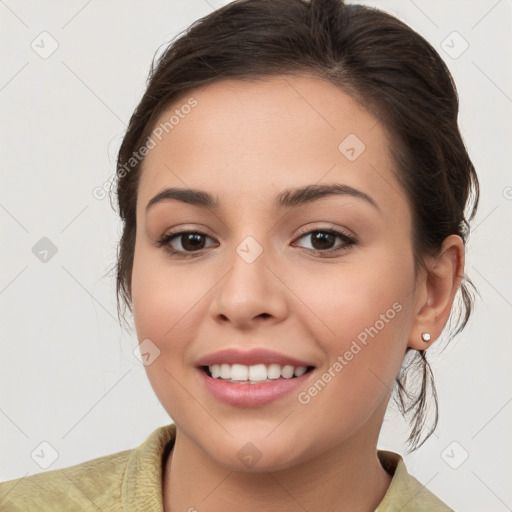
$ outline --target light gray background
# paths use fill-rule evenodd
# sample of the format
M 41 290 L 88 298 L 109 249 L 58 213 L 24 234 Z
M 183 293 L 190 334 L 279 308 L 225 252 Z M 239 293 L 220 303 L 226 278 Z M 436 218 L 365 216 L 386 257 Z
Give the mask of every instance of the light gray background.
M 138 446 L 154 429 L 171 421 L 151 389 L 143 367 L 131 352 L 138 345 L 135 334 L 122 331 L 116 320 L 114 275 L 103 277 L 115 260 L 120 224 L 107 199 L 97 200 L 91 192 L 114 174 L 115 156 L 127 122 L 143 92 L 150 62 L 156 50 L 174 35 L 227 1 L 161 1 L 81 0 L 48 2 L 0 0 L 2 64 L 0 69 L 1 161 L 0 217 L 2 239 L 0 258 L 1 357 L 0 368 L 0 482 L 39 472 L 50 462 L 54 448 L 58 456 L 48 471 Z M 511 471 L 512 390 L 510 386 L 512 282 L 510 259 L 512 214 L 511 135 L 512 99 L 511 0 L 391 0 L 359 2 L 392 12 L 429 40 L 445 59 L 458 85 L 461 105 L 460 125 L 482 185 L 481 205 L 467 254 L 467 269 L 482 294 L 468 328 L 444 352 L 433 354 L 440 399 L 440 421 L 437 431 L 416 454 L 405 455 L 406 426 L 392 410 L 386 418 L 379 446 L 403 453 L 409 471 L 456 510 L 496 512 L 512 510 Z M 57 247 L 57 253 L 44 264 L 31 250 L 45 236 Z M 45 59 L 36 53 L 51 50 L 52 38 L 59 44 L 55 52 Z M 465 52 L 453 59 L 464 43 L 455 31 L 470 45 Z

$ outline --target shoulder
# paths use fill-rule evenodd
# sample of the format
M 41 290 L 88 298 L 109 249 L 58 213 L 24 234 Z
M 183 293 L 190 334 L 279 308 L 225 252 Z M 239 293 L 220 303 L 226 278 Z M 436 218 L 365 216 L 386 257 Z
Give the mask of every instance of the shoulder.
M 379 450 L 378 455 L 381 464 L 392 477 L 391 483 L 383 499 L 377 508 L 375 512 L 455 512 L 450 507 L 436 496 L 424 485 L 409 473 L 402 458 L 399 454 L 387 451 Z
M 5 512 L 40 512 L 60 510 L 71 510 L 117 512 L 123 511 L 134 512 L 156 512 L 162 509 L 162 477 L 165 460 L 174 443 L 176 432 L 176 424 L 170 424 L 156 429 L 139 447 L 96 458 L 76 465 L 45 472 L 0 483 L 0 511 Z
M 114 505 L 121 505 L 121 483 L 130 456 L 134 450 L 128 450 L 101 457 L 68 467 L 36 474 L 0 483 L 0 507 L 3 512 L 27 511 L 34 510 L 40 511 L 63 510 L 84 510 L 118 510 Z

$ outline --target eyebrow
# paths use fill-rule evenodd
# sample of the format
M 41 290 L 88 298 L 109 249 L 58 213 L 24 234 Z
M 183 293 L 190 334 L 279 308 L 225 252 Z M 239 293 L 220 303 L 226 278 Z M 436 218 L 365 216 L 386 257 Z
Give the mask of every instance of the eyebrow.
M 274 207 L 281 208 L 297 207 L 307 204 L 325 197 L 337 195 L 346 195 L 364 200 L 378 210 L 382 211 L 375 200 L 367 194 L 350 186 L 341 184 L 327 184 L 321 185 L 316 184 L 298 188 L 286 189 L 280 192 L 274 199 Z M 158 203 L 168 200 L 176 200 L 188 204 L 205 208 L 219 209 L 220 203 L 218 198 L 207 192 L 195 189 L 171 187 L 172 188 L 166 188 L 153 197 L 148 203 L 146 207 L 146 213 L 153 206 Z

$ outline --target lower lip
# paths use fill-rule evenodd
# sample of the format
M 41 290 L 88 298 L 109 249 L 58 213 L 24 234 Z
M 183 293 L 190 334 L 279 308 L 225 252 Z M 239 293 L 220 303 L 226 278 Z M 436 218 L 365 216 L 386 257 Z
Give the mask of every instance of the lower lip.
M 204 370 L 198 369 L 202 380 L 209 391 L 214 397 L 230 405 L 238 407 L 256 407 L 265 405 L 291 393 L 304 384 L 309 377 L 312 371 L 306 373 L 299 377 L 287 379 L 282 378 L 269 382 L 265 382 L 254 384 L 245 383 L 241 384 L 233 383 L 210 377 Z

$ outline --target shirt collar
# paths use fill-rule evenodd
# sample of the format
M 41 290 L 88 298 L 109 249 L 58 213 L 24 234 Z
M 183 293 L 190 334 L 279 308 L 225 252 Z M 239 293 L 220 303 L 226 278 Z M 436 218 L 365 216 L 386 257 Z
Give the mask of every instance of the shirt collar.
M 165 464 L 169 453 L 173 449 L 176 433 L 175 423 L 157 428 L 146 440 L 142 445 L 131 451 L 123 477 L 121 491 L 123 510 L 127 512 L 138 512 L 142 509 L 146 512 L 162 512 L 163 508 L 162 484 Z M 418 505 L 426 506 L 423 510 L 441 510 L 434 507 L 442 503 L 423 485 L 408 473 L 402 457 L 396 453 L 378 449 L 377 454 L 383 468 L 392 476 L 392 481 L 384 497 L 375 512 L 393 512 L 403 510 L 416 510 Z M 442 510 L 451 510 L 447 507 Z
M 452 511 L 449 507 L 440 500 L 413 476 L 409 474 L 402 458 L 399 454 L 393 452 L 382 450 L 378 450 L 378 457 L 383 467 L 392 477 L 390 485 L 383 499 L 382 499 L 375 512 L 384 512 L 429 511 Z
M 175 423 L 157 428 L 146 440 L 143 444 L 133 450 L 128 460 L 122 483 L 121 493 L 123 510 L 127 512 L 139 512 L 143 510 L 147 512 L 162 512 L 163 508 L 162 485 L 164 468 L 168 453 L 174 445 L 176 430 Z

